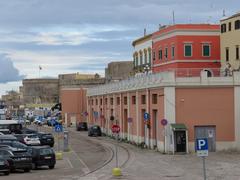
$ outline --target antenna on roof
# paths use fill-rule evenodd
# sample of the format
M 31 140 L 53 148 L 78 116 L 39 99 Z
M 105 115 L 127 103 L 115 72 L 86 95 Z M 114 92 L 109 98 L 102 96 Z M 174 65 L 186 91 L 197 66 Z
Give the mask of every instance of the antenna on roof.
M 225 11 L 225 9 L 223 9 L 223 17 L 225 17 L 226 16 Z
M 173 10 L 172 14 L 173 18 L 172 16 L 173 20 L 173 25 L 175 25 L 175 14 Z
M 146 28 L 144 28 L 144 36 L 146 36 Z

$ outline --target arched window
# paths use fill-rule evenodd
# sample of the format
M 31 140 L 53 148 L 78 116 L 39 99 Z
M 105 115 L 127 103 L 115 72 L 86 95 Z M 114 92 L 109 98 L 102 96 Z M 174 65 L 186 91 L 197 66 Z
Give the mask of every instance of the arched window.
M 148 57 L 149 55 L 148 59 L 148 63 L 152 62 L 151 61 L 152 55 L 151 56 L 152 52 L 151 54 L 151 48 L 149 48 L 148 51 Z
M 148 63 L 147 62 L 147 50 L 145 48 L 144 53 L 144 64 Z

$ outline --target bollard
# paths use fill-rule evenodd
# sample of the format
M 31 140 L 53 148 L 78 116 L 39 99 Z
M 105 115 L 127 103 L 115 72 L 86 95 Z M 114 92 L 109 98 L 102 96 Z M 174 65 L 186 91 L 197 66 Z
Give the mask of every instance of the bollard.
M 121 176 L 122 174 L 121 173 L 121 169 L 119 168 L 113 168 L 112 171 L 112 175 L 115 176 Z
M 61 152 L 56 152 L 56 160 L 62 160 L 63 158 L 63 153 Z
M 69 147 L 68 143 L 69 139 L 69 132 L 68 131 L 64 131 L 64 149 L 63 147 L 64 152 L 65 152 L 69 151 Z

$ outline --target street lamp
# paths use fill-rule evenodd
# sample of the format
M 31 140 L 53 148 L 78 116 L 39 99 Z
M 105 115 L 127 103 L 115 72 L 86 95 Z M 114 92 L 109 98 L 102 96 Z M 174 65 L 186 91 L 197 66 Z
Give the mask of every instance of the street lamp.
M 150 66 L 148 64 L 144 66 L 144 73 L 145 71 L 147 75 L 150 69 Z

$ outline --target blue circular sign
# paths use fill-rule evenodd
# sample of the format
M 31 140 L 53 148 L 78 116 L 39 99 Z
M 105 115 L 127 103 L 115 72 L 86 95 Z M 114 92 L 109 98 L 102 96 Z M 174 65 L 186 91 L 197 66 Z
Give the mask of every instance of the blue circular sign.
M 144 120 L 149 120 L 150 118 L 150 117 L 149 113 L 144 113 Z

